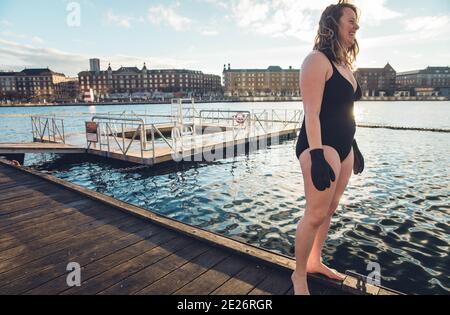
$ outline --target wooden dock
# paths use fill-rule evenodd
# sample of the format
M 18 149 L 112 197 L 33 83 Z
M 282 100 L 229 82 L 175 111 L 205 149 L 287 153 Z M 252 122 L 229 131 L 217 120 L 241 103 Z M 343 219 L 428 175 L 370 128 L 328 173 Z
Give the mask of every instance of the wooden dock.
M 233 140 L 232 131 L 221 132 L 216 138 L 209 135 L 197 136 L 199 139 L 192 140 L 193 144 L 196 141 L 198 144 L 189 145 L 180 150 L 179 154 L 184 160 L 193 161 L 195 156 L 198 154 L 213 152 L 220 150 L 224 152 L 238 146 L 244 146 L 250 143 L 256 144 L 267 139 L 269 140 L 276 137 L 278 139 L 286 136 L 294 138 L 297 134 L 298 128 L 292 128 L 273 132 L 263 132 L 257 133 L 249 137 L 243 136 Z M 155 147 L 154 151 L 152 150 L 141 152 L 136 144 L 131 143 L 130 150 L 125 154 L 117 147 L 110 147 L 109 151 L 94 147 L 89 148 L 86 153 L 107 158 L 129 162 L 137 164 L 152 165 L 156 165 L 167 162 L 174 161 L 174 152 L 169 146 L 163 146 Z M 128 146 L 132 140 L 126 139 L 124 144 Z M 186 138 L 186 143 L 191 142 L 190 138 Z
M 0 154 L 14 154 L 37 153 L 45 153 L 68 154 L 79 154 L 86 153 L 86 149 L 66 144 L 60 143 L 42 143 L 34 142 L 32 143 L 0 143 Z
M 290 276 L 295 263 L 292 259 L 169 219 L 139 208 L 28 168 L 17 168 L 4 161 L 0 161 L 0 294 L 23 294 L 27 295 L 54 294 L 163 294 L 276 295 L 293 294 Z M 392 294 L 393 292 L 368 285 L 365 290 L 357 289 L 356 279 L 348 276 L 343 283 L 329 280 L 317 275 L 309 275 L 312 294 Z M 68 274 L 67 265 L 73 261 L 81 265 L 81 287 L 68 287 L 66 280 Z

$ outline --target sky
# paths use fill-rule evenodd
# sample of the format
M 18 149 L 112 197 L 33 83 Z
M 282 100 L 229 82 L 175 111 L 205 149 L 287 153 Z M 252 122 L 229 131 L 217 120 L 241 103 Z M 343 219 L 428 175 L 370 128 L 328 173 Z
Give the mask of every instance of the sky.
M 190 69 L 221 75 L 224 64 L 230 63 L 233 69 L 252 68 L 265 69 L 272 65 L 299 69 L 304 59 L 311 50 L 322 10 L 338 0 L 105 0 L 0 0 L 0 70 L 20 70 L 33 67 L 48 67 L 57 72 L 62 72 L 69 76 L 76 76 L 78 72 L 89 69 L 89 58 L 100 58 L 102 69 L 106 69 L 109 62 L 114 69 L 123 66 L 135 66 L 142 68 L 144 61 L 149 69 Z M 422 69 L 428 66 L 448 66 L 450 58 L 450 0 L 353 0 L 361 11 L 360 29 L 357 35 L 361 50 L 355 67 L 384 67 L 388 61 L 397 72 Z

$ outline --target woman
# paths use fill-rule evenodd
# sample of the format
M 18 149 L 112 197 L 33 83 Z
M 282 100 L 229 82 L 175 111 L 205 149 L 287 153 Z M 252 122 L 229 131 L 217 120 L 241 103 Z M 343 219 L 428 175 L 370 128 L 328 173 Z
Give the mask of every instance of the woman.
M 363 93 L 351 70 L 359 50 L 355 35 L 359 28 L 357 7 L 342 0 L 338 4 L 329 6 L 322 14 L 313 52 L 308 55 L 302 67 L 300 84 L 303 98 L 305 117 L 298 140 L 296 152 L 300 162 L 304 181 L 306 200 L 305 213 L 297 228 L 295 249 L 296 253 L 296 269 L 292 276 L 295 294 L 302 295 L 309 295 L 307 283 L 307 273 L 319 273 L 336 280 L 343 280 L 345 276 L 324 265 L 321 258 L 323 245 L 327 236 L 331 220 L 350 178 L 352 170 L 357 174 L 363 171 L 364 161 L 354 138 L 356 128 L 353 112 L 354 101 L 359 100 Z

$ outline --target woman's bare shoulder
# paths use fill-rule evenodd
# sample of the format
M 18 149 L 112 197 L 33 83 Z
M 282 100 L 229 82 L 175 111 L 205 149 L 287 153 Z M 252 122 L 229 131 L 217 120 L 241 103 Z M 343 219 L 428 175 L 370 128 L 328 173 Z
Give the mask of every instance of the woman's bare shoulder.
M 305 66 L 312 67 L 322 69 L 328 69 L 329 63 L 329 61 L 325 54 L 317 50 L 314 50 L 308 54 L 305 59 L 303 63 L 303 67 L 307 67 Z

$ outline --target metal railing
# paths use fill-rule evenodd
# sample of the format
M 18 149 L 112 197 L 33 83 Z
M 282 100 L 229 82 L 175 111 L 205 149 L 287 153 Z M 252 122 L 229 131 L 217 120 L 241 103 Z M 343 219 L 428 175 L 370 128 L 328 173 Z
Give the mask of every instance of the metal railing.
M 65 143 L 65 139 L 64 120 L 60 118 L 53 117 L 47 116 L 31 116 L 31 120 L 33 141 L 38 142 L 44 142 Z
M 161 123 L 163 122 L 146 123 L 146 116 L 135 113 L 121 112 L 117 114 L 109 113 L 105 115 L 95 115 L 91 120 L 97 123 L 98 142 L 87 141 L 87 148 L 91 149 L 92 145 L 100 146 L 100 151 L 114 152 L 127 156 L 132 152 L 143 159 L 147 157 L 153 157 L 153 162 L 157 156 L 157 150 L 163 146 L 170 149 L 174 153 L 192 146 L 196 147 L 198 143 L 210 138 L 215 139 L 218 133 L 230 134 L 234 140 L 243 137 L 248 137 L 257 130 L 267 132 L 276 127 L 285 127 L 290 124 L 294 123 L 299 125 L 302 111 L 274 110 L 250 111 L 228 110 L 207 110 L 195 111 L 190 108 L 190 113 L 183 113 L 185 124 L 181 125 L 176 122 Z M 33 141 L 66 143 L 64 120 L 53 116 L 31 116 Z M 209 135 L 203 133 L 203 128 L 210 125 L 220 127 Z M 166 135 L 168 125 L 173 128 L 172 139 Z M 150 118 L 157 115 L 145 115 Z M 160 126 L 164 124 L 165 130 Z
M 107 152 L 111 154 L 113 145 L 116 144 L 120 152 L 125 156 L 126 156 L 139 134 L 139 145 L 141 158 L 144 158 L 143 152 L 146 148 L 146 137 L 145 122 L 139 118 L 116 118 L 109 116 L 93 116 L 92 121 L 98 123 L 99 142 L 100 150 L 105 146 L 107 147 Z M 127 139 L 126 133 L 132 132 L 131 139 Z M 92 142 L 88 142 L 88 149 L 91 149 Z
M 154 124 L 148 124 L 147 127 L 150 127 L 151 137 L 152 149 L 153 161 L 155 161 L 156 155 L 156 149 L 155 132 L 159 135 L 162 140 L 166 143 L 173 152 L 175 152 L 175 148 L 163 134 L 158 127 Z M 172 130 L 176 128 L 176 126 L 174 126 L 174 128 Z
M 122 155 L 126 156 L 132 147 L 133 143 L 137 143 L 139 152 L 141 158 L 144 159 L 144 152 L 152 151 L 152 157 L 154 162 L 156 158 L 156 135 L 158 135 L 167 145 L 174 152 L 173 142 L 172 144 L 164 135 L 157 125 L 153 124 L 146 124 L 142 118 L 118 118 L 107 116 L 94 116 L 92 119 L 93 122 L 97 122 L 99 137 L 99 145 L 101 151 L 105 146 L 107 152 L 110 153 L 117 150 L 112 150 L 116 148 Z M 147 137 L 147 133 L 150 133 L 151 141 L 149 147 Z M 88 149 L 91 148 L 92 142 L 88 142 Z

